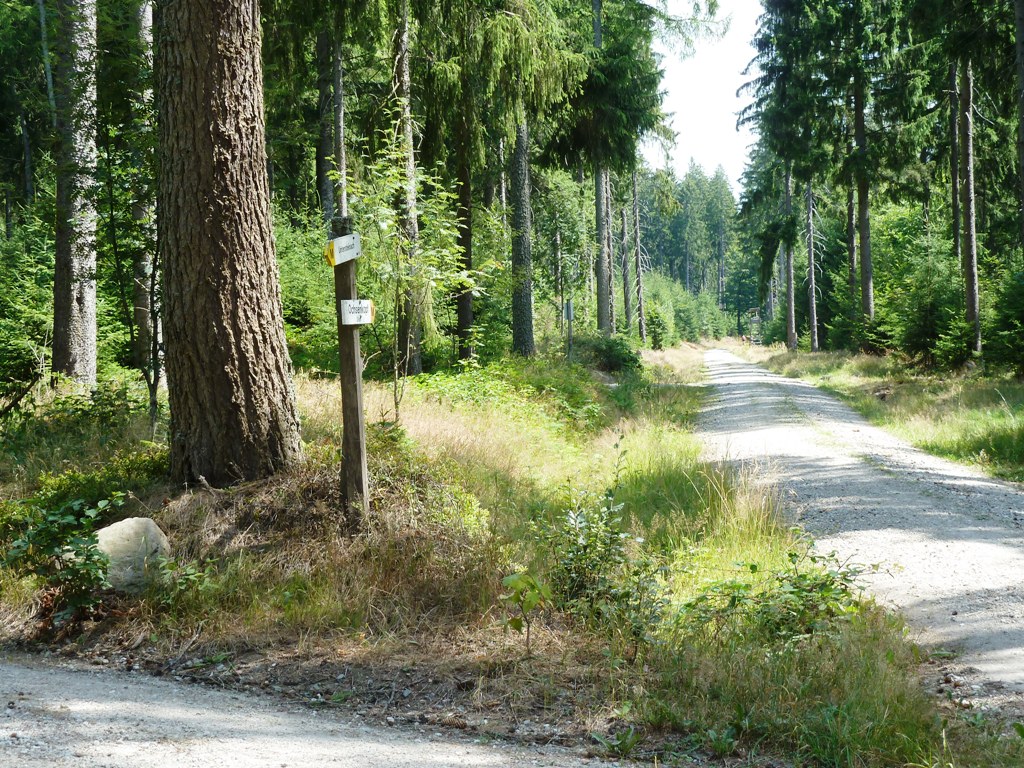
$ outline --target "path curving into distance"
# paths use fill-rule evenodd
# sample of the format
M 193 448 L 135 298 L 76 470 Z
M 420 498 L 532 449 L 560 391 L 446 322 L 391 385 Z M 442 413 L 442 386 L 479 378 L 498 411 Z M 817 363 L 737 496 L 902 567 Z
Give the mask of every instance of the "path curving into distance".
M 1004 692 L 1024 697 L 1024 493 L 1020 486 L 994 480 L 970 468 L 928 455 L 869 423 L 835 397 L 801 381 L 778 376 L 723 350 L 709 350 L 704 357 L 712 395 L 698 425 L 709 458 L 742 465 L 766 480 L 777 483 L 795 520 L 815 537 L 820 552 L 836 551 L 841 560 L 881 566 L 880 572 L 864 576 L 868 589 L 880 601 L 901 610 L 923 643 L 961 651 L 956 663 L 984 692 Z

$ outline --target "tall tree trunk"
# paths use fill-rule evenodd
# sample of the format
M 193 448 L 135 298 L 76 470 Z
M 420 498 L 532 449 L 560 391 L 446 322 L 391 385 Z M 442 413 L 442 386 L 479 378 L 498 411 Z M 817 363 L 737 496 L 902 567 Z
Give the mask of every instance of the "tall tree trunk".
M 409 0 L 402 0 L 398 30 L 396 38 L 396 90 L 400 104 L 400 137 L 402 144 L 405 168 L 405 190 L 401 222 L 411 277 L 415 278 L 418 255 L 418 236 L 416 170 L 411 110 L 410 37 Z M 400 375 L 416 375 L 422 372 L 422 360 L 420 348 L 422 307 L 416 299 L 415 290 L 410 287 L 405 290 L 400 300 L 401 305 L 397 327 L 398 343 L 397 365 Z
M 58 18 L 61 29 L 56 84 L 59 143 L 57 170 L 57 189 L 56 256 L 54 276 L 54 321 L 53 370 L 87 386 L 94 386 L 96 381 L 96 240 L 97 218 L 96 206 L 97 132 L 96 107 L 96 0 L 59 0 Z
M 847 187 L 846 224 L 846 235 L 848 278 L 848 285 L 851 299 L 857 294 L 857 233 L 855 199 L 854 187 L 852 181 Z
M 606 224 L 605 231 L 606 242 L 605 249 L 607 256 L 607 263 L 606 267 L 608 278 L 608 313 L 610 328 L 613 334 L 616 329 L 616 321 L 614 291 L 614 268 L 615 260 L 614 256 L 613 215 L 611 177 L 610 171 L 605 168 L 605 207 L 604 216 Z
M 809 317 L 811 352 L 819 352 L 818 322 L 817 317 L 816 270 L 815 246 L 814 211 L 814 199 L 812 185 L 808 181 L 806 194 L 807 220 L 808 277 L 809 311 Z
M 613 328 L 610 312 L 611 294 L 611 278 L 608 267 L 610 260 L 608 249 L 608 238 L 609 222 L 606 216 L 606 181 L 608 172 L 601 161 L 595 161 L 594 171 L 595 183 L 596 240 L 598 245 L 598 252 L 596 260 L 597 330 L 605 335 L 611 335 Z M 592 0 L 593 41 L 595 49 L 601 49 L 603 44 L 602 13 L 602 0 Z
M 299 424 L 284 329 L 267 179 L 259 5 L 257 0 L 182 0 L 158 5 L 157 91 L 160 120 L 159 242 L 165 271 L 164 290 L 167 375 L 171 410 L 171 461 L 173 477 L 181 482 L 203 478 L 212 485 L 264 477 L 290 465 L 302 457 Z
M 461 112 L 457 132 L 457 160 L 459 239 L 461 251 L 461 267 L 467 274 L 473 269 L 472 188 L 472 135 L 473 107 L 468 72 L 463 68 Z M 469 359 L 474 353 L 472 342 L 472 327 L 474 319 L 472 290 L 467 284 L 456 296 L 458 352 L 459 359 Z M 516 212 L 513 216 L 513 227 L 515 227 Z M 514 188 L 513 195 L 518 192 Z
M 980 317 L 975 212 L 973 127 L 973 73 L 971 60 L 967 57 L 962 63 L 960 74 L 960 142 L 961 146 L 963 182 L 961 186 L 963 219 L 963 269 L 965 284 L 965 297 L 966 319 L 972 330 L 971 351 L 980 355 L 982 348 Z
M 499 138 L 498 145 L 499 187 L 499 198 L 501 209 L 501 219 L 503 229 L 508 227 L 507 219 L 507 185 L 504 138 Z
M 332 63 L 333 76 L 334 148 L 335 168 L 338 176 L 336 190 L 336 200 L 335 207 L 341 217 L 347 220 L 349 216 L 347 173 L 347 158 L 345 124 L 345 107 L 344 74 L 341 41 L 335 40 L 333 48 Z
M 530 144 L 528 126 L 525 120 L 517 126 L 511 173 L 512 199 L 512 254 L 511 263 L 513 287 L 512 292 L 512 350 L 522 356 L 533 356 L 535 351 L 533 320 L 532 267 L 531 240 L 532 236 L 532 217 L 530 201 L 530 177 L 529 166 Z
M 48 37 L 48 27 L 45 0 L 36 0 L 40 21 L 42 55 L 47 91 L 48 102 L 52 126 L 57 129 L 57 113 Z
M 718 305 L 720 309 L 725 309 L 725 243 L 724 224 L 719 221 L 717 236 L 718 262 L 718 283 L 717 287 L 718 299 Z
M 960 157 L 961 153 L 960 138 L 960 97 L 957 76 L 957 61 L 952 61 L 949 68 L 949 99 L 950 185 L 951 219 L 953 254 L 957 264 L 963 264 L 960 194 Z
M 786 313 L 787 345 L 790 350 L 797 350 L 797 335 L 795 317 L 795 284 L 793 244 L 788 237 L 785 246 L 785 276 L 787 308 Z M 785 212 L 788 220 L 793 216 L 792 193 L 792 162 L 787 160 L 785 168 Z
M 871 251 L 870 221 L 869 184 L 867 164 L 866 102 L 865 85 L 862 77 L 858 76 L 854 83 L 854 110 L 856 157 L 855 173 L 857 190 L 858 223 L 861 279 L 861 309 L 863 317 L 870 323 L 874 320 L 873 267 Z
M 684 239 L 683 245 L 684 259 L 684 284 L 687 291 L 692 293 L 691 278 L 691 261 L 689 243 Z
M 642 343 L 647 343 L 647 333 L 642 272 L 640 219 L 638 189 L 638 175 L 634 169 L 632 176 L 633 218 L 634 240 L 634 266 L 636 278 L 637 311 L 639 335 Z
M 139 176 L 139 183 L 133 185 L 135 194 L 132 204 L 132 216 L 137 232 L 141 234 L 141 243 L 132 250 L 132 311 L 135 342 L 132 352 L 134 365 L 141 371 L 146 382 L 149 396 L 150 430 L 155 433 L 159 414 L 158 395 L 163 373 L 163 344 L 159 302 L 159 272 L 156 255 L 155 160 L 148 142 L 139 141 L 132 151 L 133 163 Z M 135 10 L 136 53 L 140 64 L 139 76 L 134 86 L 138 108 L 133 102 L 130 135 L 137 136 L 138 124 L 145 124 L 147 132 L 155 121 L 153 106 L 153 13 L 152 0 L 141 0 Z
M 316 187 L 320 200 L 325 232 L 329 232 L 335 215 L 335 189 L 329 173 L 334 169 L 331 160 L 334 149 L 333 46 L 329 32 L 321 30 L 316 37 L 315 53 L 317 77 L 317 89 L 318 139 L 315 152 L 315 167 Z
M 621 265 L 624 305 L 625 331 L 628 336 L 631 332 L 633 323 L 632 296 L 633 287 L 630 278 L 630 260 L 628 215 L 627 210 L 624 206 L 621 210 Z
M 610 313 L 610 276 L 608 270 L 609 259 L 608 248 L 608 221 L 606 215 L 606 189 L 605 180 L 607 172 L 598 162 L 595 166 L 595 205 L 596 227 L 595 237 L 597 245 L 595 272 L 597 311 L 597 327 L 599 332 L 609 336 L 612 332 Z
M 11 192 L 9 188 L 4 186 L 4 223 L 5 239 L 9 241 L 13 236 L 13 219 L 11 199 Z
M 19 120 L 22 143 L 23 167 L 23 177 L 25 200 L 31 202 L 34 198 L 35 194 L 34 181 L 34 174 L 32 156 L 32 149 L 28 125 L 23 106 L 19 106 Z
M 1017 85 L 1016 94 L 1017 100 L 1018 132 L 1017 136 L 1019 197 L 1018 204 L 1018 224 L 1020 229 L 1021 247 L 1024 248 L 1024 0 L 1015 0 L 1015 32 Z

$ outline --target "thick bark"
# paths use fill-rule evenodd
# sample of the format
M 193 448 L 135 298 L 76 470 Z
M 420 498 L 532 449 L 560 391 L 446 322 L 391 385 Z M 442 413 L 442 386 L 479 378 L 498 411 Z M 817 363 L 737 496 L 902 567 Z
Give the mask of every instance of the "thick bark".
M 410 273 L 410 280 L 415 279 L 419 235 L 418 230 L 416 171 L 411 110 L 411 95 L 409 9 L 409 0 L 402 0 L 399 23 L 396 39 L 396 91 L 399 102 L 400 139 L 402 144 L 404 163 L 404 197 L 401 214 L 401 225 Z M 422 372 L 420 313 L 423 309 L 416 300 L 414 287 L 406 287 L 399 298 L 400 308 L 397 327 L 398 343 L 397 364 L 399 375 L 416 375 Z
M 815 246 L 814 211 L 814 199 L 812 185 L 808 182 L 806 193 L 807 223 L 808 275 L 809 319 L 811 351 L 815 352 L 819 351 L 818 323 L 817 318 L 816 271 Z
M 963 180 L 961 186 L 963 221 L 963 269 L 965 284 L 965 298 L 966 320 L 972 331 L 971 350 L 980 355 L 982 348 L 980 319 L 975 210 L 973 127 L 973 78 L 972 61 L 968 58 L 963 61 L 960 73 L 960 136 Z
M 56 223 L 56 256 L 54 276 L 54 319 L 53 370 L 87 386 L 94 386 L 96 379 L 96 180 L 97 156 L 96 133 L 96 0 L 61 0 L 58 4 L 58 20 L 60 28 L 56 83 L 59 144 L 57 168 Z
M 642 342 L 647 343 L 647 333 L 642 273 L 641 250 L 641 239 L 637 173 L 634 169 L 632 177 L 633 213 L 634 245 L 634 266 L 636 278 L 637 311 L 639 335 Z
M 609 260 L 608 247 L 608 222 L 606 214 L 606 190 L 605 179 L 608 171 L 598 163 L 595 166 L 595 206 L 597 251 L 595 267 L 596 296 L 597 304 L 597 330 L 605 335 L 611 335 L 612 329 L 610 314 L 610 277 L 608 269 Z
M 42 55 L 47 91 L 48 104 L 53 128 L 57 129 L 57 113 L 48 37 L 48 27 L 45 0 L 36 0 L 40 21 Z
M 784 267 L 785 271 L 786 299 L 787 304 L 786 313 L 787 345 L 790 350 L 795 350 L 797 346 L 797 337 L 795 317 L 795 288 L 793 243 L 787 239 L 785 246 L 785 260 Z M 785 213 L 787 218 L 793 215 L 792 197 L 792 163 L 787 161 L 785 171 Z
M 266 160 L 259 5 L 255 0 L 183 0 L 159 5 L 157 78 L 161 178 L 158 193 L 160 250 L 165 271 L 164 296 L 167 373 L 171 412 L 171 461 L 173 477 L 182 482 L 202 478 L 215 485 L 268 476 L 301 458 L 299 423 L 285 338 L 271 220 Z
M 512 291 L 512 350 L 522 356 L 534 356 L 535 350 L 533 320 L 532 267 L 531 239 L 532 235 L 532 216 L 530 198 L 530 173 L 529 166 L 530 140 L 527 122 L 523 121 L 517 127 L 511 172 L 512 210 L 512 246 L 511 265 L 513 286 Z
M 856 180 L 861 282 L 861 311 L 864 318 L 871 323 L 874 319 L 873 268 L 871 251 L 869 185 L 867 162 L 866 103 L 865 85 L 863 79 L 857 78 L 854 84 L 854 116 L 856 155 L 855 176 Z
M 334 139 L 333 56 L 333 46 L 328 31 L 322 31 L 317 34 L 315 50 L 317 77 L 318 140 L 315 151 L 315 181 L 320 200 L 324 231 L 329 233 L 335 214 L 335 192 L 330 173 L 333 169 L 331 157 L 334 150 Z
M 631 333 L 633 322 L 632 298 L 631 294 L 633 289 L 630 279 L 630 267 L 629 230 L 627 210 L 624 206 L 621 210 L 621 267 L 624 305 L 625 331 L 627 335 Z
M 957 80 L 957 64 L 954 60 L 950 65 L 949 74 L 949 96 L 950 190 L 953 255 L 958 264 L 962 263 L 963 256 L 962 245 L 960 194 L 960 156 L 961 152 L 960 141 L 960 98 Z

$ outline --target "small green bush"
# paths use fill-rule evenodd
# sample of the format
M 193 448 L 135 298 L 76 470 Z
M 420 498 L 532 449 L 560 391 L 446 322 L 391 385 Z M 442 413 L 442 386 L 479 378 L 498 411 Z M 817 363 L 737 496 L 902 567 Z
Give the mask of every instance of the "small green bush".
M 43 473 L 38 480 L 38 489 L 31 500 L 42 508 L 56 508 L 77 498 L 89 505 L 95 504 L 118 490 L 127 489 L 136 493 L 142 492 L 167 475 L 169 464 L 169 452 L 165 446 L 147 444 L 140 450 L 122 451 L 97 469 L 89 471 L 67 470 L 59 474 Z
M 96 600 L 96 592 L 108 585 L 106 574 L 108 563 L 106 556 L 98 550 L 94 529 L 97 523 L 109 509 L 123 504 L 123 495 L 117 494 L 90 506 L 81 500 L 74 500 L 53 511 L 35 507 L 26 514 L 24 529 L 15 535 L 3 559 L 4 565 L 20 576 L 32 575 L 42 578 L 46 585 L 55 591 L 53 604 L 54 616 L 57 620 L 65 619 L 79 609 L 93 605 Z
M 652 349 L 657 350 L 663 350 L 668 340 L 668 328 L 665 319 L 657 308 L 652 307 L 648 312 L 646 320 L 647 322 L 647 330 Z

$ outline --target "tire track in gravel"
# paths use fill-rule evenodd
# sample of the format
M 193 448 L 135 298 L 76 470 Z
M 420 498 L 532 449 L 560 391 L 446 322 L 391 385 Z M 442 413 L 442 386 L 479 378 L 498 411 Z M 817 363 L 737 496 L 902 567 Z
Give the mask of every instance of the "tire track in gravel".
M 974 470 L 927 454 L 874 426 L 832 396 L 804 382 L 778 376 L 722 350 L 710 350 L 704 357 L 713 394 L 698 424 L 709 457 L 752 469 L 757 476 L 779 485 L 794 519 L 814 536 L 820 552 L 836 551 L 840 559 L 882 568 L 864 578 L 870 592 L 882 602 L 902 611 L 924 644 L 959 650 L 957 666 L 974 685 L 974 696 L 1010 696 L 1018 707 L 1024 700 L 1024 495 L 1019 486 L 994 480 Z

